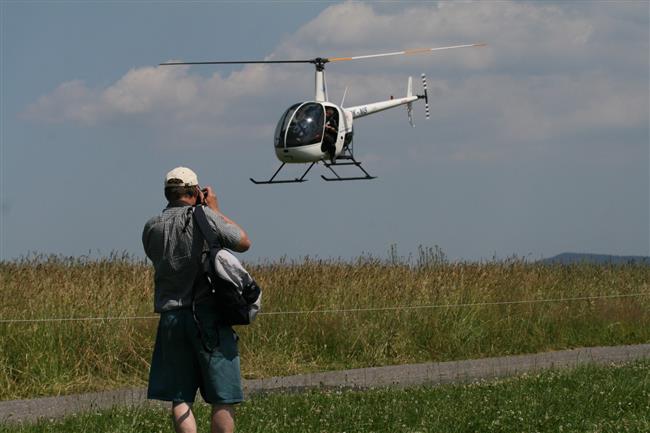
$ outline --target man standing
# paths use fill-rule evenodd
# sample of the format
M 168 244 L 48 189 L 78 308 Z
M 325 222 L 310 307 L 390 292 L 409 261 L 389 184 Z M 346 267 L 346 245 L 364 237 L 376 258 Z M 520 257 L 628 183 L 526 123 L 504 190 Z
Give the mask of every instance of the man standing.
M 143 246 L 148 257 L 153 263 L 155 274 L 154 308 L 160 317 L 149 377 L 148 398 L 172 402 L 172 412 L 175 431 L 179 433 L 197 433 L 196 423 L 191 407 L 198 388 L 206 402 L 212 405 L 211 433 L 234 432 L 234 405 L 243 401 L 240 372 L 240 363 L 237 345 L 237 336 L 230 326 L 219 325 L 209 288 L 202 266 L 202 255 L 207 249 L 199 228 L 193 218 L 193 206 L 204 205 L 205 214 L 222 247 L 241 252 L 249 250 L 251 243 L 245 231 L 238 225 L 220 212 L 217 198 L 211 187 L 201 190 L 195 173 L 187 167 L 176 167 L 165 176 L 165 194 L 168 204 L 161 214 L 150 219 L 145 225 L 142 236 Z M 194 300 L 195 306 L 194 315 L 191 307 Z

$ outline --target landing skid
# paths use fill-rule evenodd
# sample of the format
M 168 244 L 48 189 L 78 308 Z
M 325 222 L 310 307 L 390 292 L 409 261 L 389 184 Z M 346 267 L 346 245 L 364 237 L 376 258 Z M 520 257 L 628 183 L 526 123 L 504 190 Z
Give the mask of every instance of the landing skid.
M 292 180 L 289 179 L 285 180 L 274 180 L 277 175 L 286 163 L 282 163 L 281 165 L 271 177 L 268 181 L 257 181 L 252 178 L 248 178 L 255 184 L 271 184 L 294 183 L 301 183 L 307 181 L 307 179 L 304 179 L 307 174 L 316 163 L 317 162 L 312 162 L 300 178 L 296 178 Z
M 372 176 L 361 166 L 361 162 L 358 161 L 353 157 L 352 148 L 346 145 L 342 153 L 336 157 L 334 161 L 330 162 L 322 161 L 325 167 L 326 167 L 333 173 L 335 177 L 328 177 L 321 175 L 321 178 L 328 182 L 333 181 L 366 180 L 375 179 L 377 176 Z M 301 183 L 308 180 L 304 178 L 317 162 L 312 162 L 305 171 L 300 178 L 275 180 L 276 177 L 285 165 L 284 161 L 271 177 L 268 181 L 259 181 L 252 178 L 248 178 L 255 184 L 274 184 L 297 183 Z M 361 176 L 343 177 L 338 174 L 333 167 L 339 167 L 341 166 L 356 166 L 364 174 Z

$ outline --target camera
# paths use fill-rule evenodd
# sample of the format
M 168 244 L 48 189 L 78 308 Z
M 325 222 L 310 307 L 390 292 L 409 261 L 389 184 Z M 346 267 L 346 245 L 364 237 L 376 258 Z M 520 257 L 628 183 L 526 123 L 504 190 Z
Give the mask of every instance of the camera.
M 208 189 L 206 188 L 202 189 L 201 188 L 202 195 L 203 193 L 203 198 L 202 203 L 207 203 L 208 191 Z

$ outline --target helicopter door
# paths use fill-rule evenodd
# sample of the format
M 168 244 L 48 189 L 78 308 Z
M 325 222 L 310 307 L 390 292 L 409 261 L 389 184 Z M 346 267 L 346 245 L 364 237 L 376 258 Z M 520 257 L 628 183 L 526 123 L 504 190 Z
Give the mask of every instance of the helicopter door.
M 321 104 L 311 102 L 304 104 L 297 109 L 289 126 L 286 135 L 286 147 L 297 147 L 306 145 L 317 144 L 321 142 L 323 136 L 324 120 L 324 110 Z

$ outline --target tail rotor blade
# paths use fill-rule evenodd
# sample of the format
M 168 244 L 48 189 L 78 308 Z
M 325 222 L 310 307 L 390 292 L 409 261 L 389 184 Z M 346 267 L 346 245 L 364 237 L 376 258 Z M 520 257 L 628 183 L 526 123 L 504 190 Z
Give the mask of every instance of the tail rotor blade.
M 425 108 L 425 117 L 426 119 L 430 119 L 430 112 L 428 98 L 428 92 L 427 85 L 426 76 L 423 72 L 423 74 L 421 74 L 423 88 L 424 92 Z

